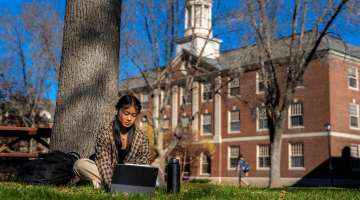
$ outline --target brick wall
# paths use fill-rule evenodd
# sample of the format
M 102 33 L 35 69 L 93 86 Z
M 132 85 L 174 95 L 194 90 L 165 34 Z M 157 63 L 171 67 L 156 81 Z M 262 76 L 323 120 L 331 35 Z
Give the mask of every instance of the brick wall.
M 331 59 L 318 59 L 311 62 L 303 77 L 303 86 L 296 89 L 292 102 L 299 102 L 303 103 L 304 126 L 299 128 L 289 128 L 288 117 L 285 121 L 281 160 L 281 177 L 296 178 L 329 178 L 328 152 L 327 137 L 324 126 L 327 122 L 332 125 L 332 132 L 346 133 L 360 136 L 360 130 L 353 130 L 349 128 L 349 104 L 355 100 L 356 104 L 360 104 L 360 91 L 350 90 L 348 86 L 348 77 L 347 68 L 341 59 L 337 58 Z M 221 91 L 221 116 L 214 116 L 214 99 L 206 104 L 197 117 L 198 121 L 198 130 L 201 130 L 201 115 L 207 113 L 212 114 L 212 130 L 214 134 L 215 117 L 221 117 L 221 131 L 222 143 L 215 143 L 217 150 L 211 157 L 211 177 L 237 177 L 238 173 L 228 169 L 228 146 L 240 146 L 240 150 L 246 161 L 251 165 L 250 177 L 269 177 L 269 171 L 256 169 L 257 159 L 257 145 L 269 144 L 269 138 L 258 138 L 268 136 L 268 131 L 256 131 L 256 108 L 262 105 L 263 94 L 256 94 L 256 70 L 241 75 L 240 82 L 241 97 L 253 106 L 252 107 L 237 98 L 228 98 L 228 89 L 226 85 Z M 348 170 L 344 173 L 349 167 L 349 156 L 344 156 L 344 151 L 348 151 L 350 143 L 360 143 L 360 139 L 352 139 L 332 136 L 331 140 L 334 171 L 334 177 L 354 179 L 354 172 Z M 289 143 L 302 143 L 304 147 L 304 158 L 305 168 L 301 170 L 289 170 Z M 240 110 L 240 133 L 229 133 L 228 111 L 235 110 Z M 286 67 L 277 67 L 278 77 L 282 90 L 285 90 L 285 81 Z M 190 176 L 200 176 L 200 162 L 199 159 L 190 166 Z M 198 83 L 198 104 L 201 108 L 202 85 L 206 80 Z M 187 116 L 191 115 L 192 105 L 186 105 L 185 110 Z M 178 96 L 178 111 L 180 112 L 181 89 L 179 85 Z M 230 79 L 227 75 L 220 78 L 223 84 Z M 167 118 L 171 118 L 171 109 L 166 109 Z M 185 78 L 180 72 L 173 78 Z M 205 137 L 213 140 L 213 134 Z M 352 62 L 352 66 L 360 66 Z M 178 67 L 182 64 L 179 61 Z M 246 140 L 242 140 L 245 136 Z

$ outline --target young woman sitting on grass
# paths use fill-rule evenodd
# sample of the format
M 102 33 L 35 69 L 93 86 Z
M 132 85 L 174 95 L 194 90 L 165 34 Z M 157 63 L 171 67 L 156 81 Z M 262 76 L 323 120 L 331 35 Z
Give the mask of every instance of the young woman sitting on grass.
M 97 137 L 95 150 L 96 154 L 94 161 L 87 158 L 78 159 L 74 165 L 74 172 L 83 182 L 92 181 L 94 185 L 94 188 L 99 189 L 102 183 L 109 191 L 110 189 L 111 181 L 114 165 L 118 163 L 121 164 L 126 163 L 148 165 L 150 164 L 150 152 L 149 139 L 146 133 L 135 125 L 135 121 L 142 107 L 138 99 L 131 95 L 122 96 L 116 105 L 117 112 L 114 121 L 99 130 Z

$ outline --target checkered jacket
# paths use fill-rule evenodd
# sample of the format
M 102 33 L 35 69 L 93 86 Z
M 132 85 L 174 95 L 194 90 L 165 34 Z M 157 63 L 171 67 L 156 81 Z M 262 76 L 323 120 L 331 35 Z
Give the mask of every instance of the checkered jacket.
M 110 190 L 111 180 L 113 172 L 114 166 L 116 164 L 119 162 L 118 157 L 118 149 L 116 148 L 115 141 L 113 135 L 113 128 L 112 130 L 113 123 L 111 123 L 102 128 L 98 133 L 96 143 L 96 153 L 95 162 L 98 168 L 100 175 L 102 179 L 102 184 L 104 184 L 107 189 Z M 124 163 L 141 164 L 146 165 L 150 165 L 150 150 L 149 139 L 146 133 L 140 129 L 141 128 L 136 127 L 135 134 L 131 146 L 130 150 L 124 160 Z

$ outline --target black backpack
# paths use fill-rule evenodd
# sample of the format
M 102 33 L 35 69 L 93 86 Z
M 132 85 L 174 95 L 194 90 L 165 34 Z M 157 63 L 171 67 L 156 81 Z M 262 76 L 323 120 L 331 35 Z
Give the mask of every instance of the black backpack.
M 16 180 L 26 182 L 32 185 L 37 185 L 44 184 L 42 185 L 50 184 L 58 186 L 68 184 L 75 175 L 73 170 L 73 166 L 77 159 L 80 157 L 79 154 L 72 152 L 67 154 L 60 151 L 55 150 L 48 154 L 42 159 L 38 159 L 31 161 L 24 166 L 20 171 L 16 177 Z

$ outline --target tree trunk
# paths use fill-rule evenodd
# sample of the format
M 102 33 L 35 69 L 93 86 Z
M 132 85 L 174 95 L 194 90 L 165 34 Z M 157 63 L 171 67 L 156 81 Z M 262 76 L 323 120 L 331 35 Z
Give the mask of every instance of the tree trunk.
M 82 158 L 94 153 L 95 142 L 97 133 L 100 128 L 111 122 L 115 115 L 115 103 L 117 99 L 119 74 L 120 27 L 121 4 L 122 0 L 67 0 L 65 14 L 62 51 L 60 67 L 59 82 L 55 115 L 50 144 L 50 150 L 59 150 L 65 152 L 78 152 Z
M 187 156 L 187 151 L 185 148 L 184 152 L 182 162 L 180 173 L 180 181 L 181 183 L 183 179 L 184 169 L 185 171 L 185 166 L 187 163 L 186 164 Z
M 160 166 L 164 173 L 165 173 L 165 156 L 161 156 L 161 154 L 158 154 L 160 155 L 156 158 L 158 158 L 158 162 Z M 164 174 L 159 173 L 158 179 L 159 183 L 161 186 L 165 185 L 165 179 Z
M 274 135 L 271 139 L 272 140 L 270 144 L 270 157 L 271 155 L 270 162 L 270 174 L 269 187 L 272 188 L 278 187 L 282 187 L 281 180 L 280 172 L 281 160 L 281 152 L 282 142 L 283 126 L 284 122 L 282 120 L 276 119 L 275 122 L 274 132 L 273 136 Z

